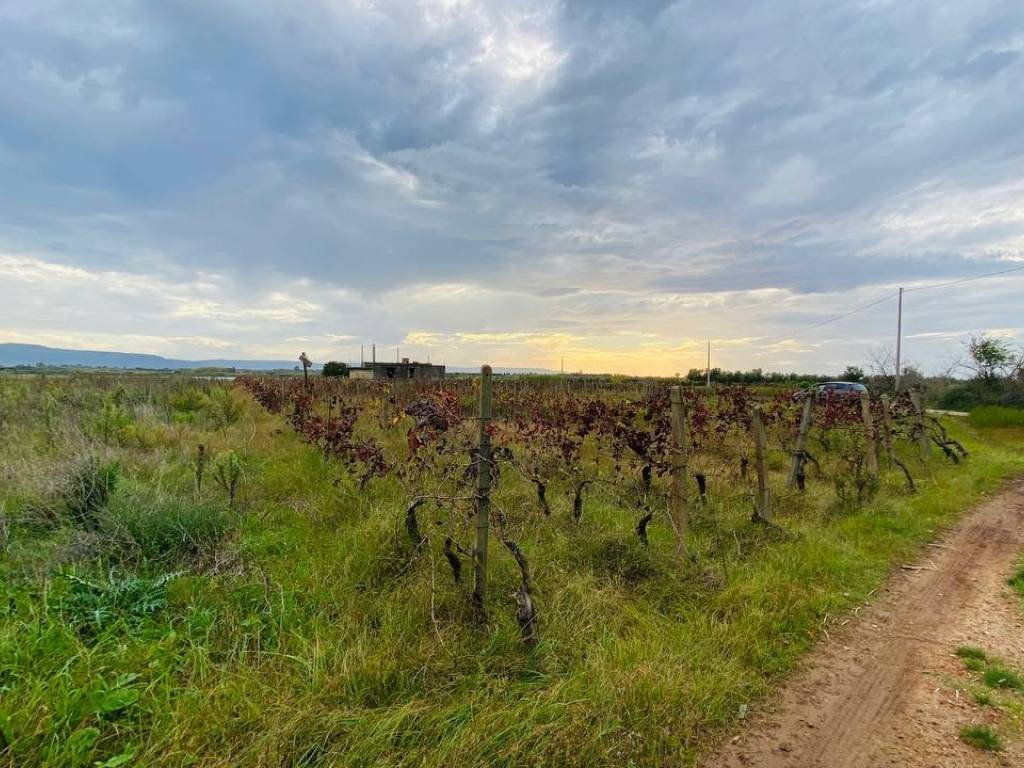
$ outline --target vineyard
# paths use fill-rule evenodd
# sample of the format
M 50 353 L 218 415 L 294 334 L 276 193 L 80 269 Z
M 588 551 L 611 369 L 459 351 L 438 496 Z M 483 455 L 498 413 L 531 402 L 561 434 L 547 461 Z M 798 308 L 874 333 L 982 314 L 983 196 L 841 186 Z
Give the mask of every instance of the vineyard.
M 266 376 L 223 382 L 181 376 L 0 376 L 0 766 L 623 765 L 691 765 L 763 698 L 811 645 L 962 509 L 1021 467 L 1020 435 L 933 418 L 915 393 L 897 398 L 806 398 L 779 387 L 677 387 L 675 381 L 479 376 L 424 383 Z
M 932 443 L 953 465 L 969 455 L 936 418 L 925 416 L 917 393 L 891 398 L 816 397 L 787 390 L 765 397 L 740 386 L 713 390 L 652 384 L 642 388 L 605 386 L 601 391 L 576 393 L 557 383 L 493 387 L 489 368 L 478 379 L 445 385 L 402 383 L 393 384 L 244 377 L 239 381 L 268 412 L 285 415 L 295 432 L 345 469 L 363 491 L 374 478 L 394 476 L 405 493 L 404 527 L 414 556 L 432 547 L 449 562 L 453 582 L 462 584 L 463 560 L 473 560 L 475 580 L 472 597 L 481 617 L 486 617 L 484 598 L 489 528 L 495 525 L 499 539 L 521 570 L 517 616 L 526 644 L 538 642 L 538 628 L 528 560 L 513 537 L 518 529 L 549 519 L 579 525 L 590 495 L 602 495 L 623 512 L 642 547 L 650 547 L 649 529 L 658 521 L 670 528 L 677 553 L 692 564 L 716 563 L 727 579 L 729 554 L 718 523 L 720 511 L 749 508 L 751 521 L 776 528 L 774 507 L 787 508 L 811 481 L 834 487 L 836 508 L 851 510 L 881 490 L 882 466 L 900 471 L 908 494 L 917 490 L 907 461 L 899 457 L 903 445 L 913 445 L 921 462 L 928 462 Z M 714 530 L 713 553 L 692 547 L 688 534 L 691 512 L 696 524 Z M 773 469 L 788 470 L 784 485 Z

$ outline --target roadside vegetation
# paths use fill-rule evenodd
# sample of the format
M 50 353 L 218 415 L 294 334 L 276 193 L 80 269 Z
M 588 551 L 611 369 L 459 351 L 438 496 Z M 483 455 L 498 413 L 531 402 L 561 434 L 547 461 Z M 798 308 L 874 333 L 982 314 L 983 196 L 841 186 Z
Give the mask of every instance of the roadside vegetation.
M 470 601 L 469 520 L 474 383 L 467 379 L 434 393 L 373 386 L 353 391 L 344 380 L 266 378 L 248 387 L 178 376 L 0 376 L 0 766 L 478 765 L 689 765 L 783 677 L 822 633 L 826 620 L 864 601 L 890 569 L 1008 476 L 1024 470 L 1024 429 L 958 420 L 935 423 L 929 460 L 897 420 L 892 457 L 906 465 L 916 490 L 882 449 L 878 479 L 868 477 L 861 422 L 833 413 L 809 442 L 804 490 L 788 487 L 796 404 L 784 392 L 765 402 L 772 523 L 754 520 L 756 484 L 745 394 L 688 395 L 694 442 L 687 485 L 691 517 L 683 558 L 666 513 L 671 454 L 663 447 L 665 393 L 621 385 L 579 394 L 609 406 L 580 441 L 553 414 L 567 411 L 560 381 L 501 382 L 494 444 L 507 447 L 493 501 L 503 537 L 491 543 L 491 601 L 483 621 Z M 507 536 L 528 560 L 538 637 L 526 643 L 520 616 L 524 570 L 503 545 Z M 1010 686 L 995 686 L 993 696 L 1016 695 Z

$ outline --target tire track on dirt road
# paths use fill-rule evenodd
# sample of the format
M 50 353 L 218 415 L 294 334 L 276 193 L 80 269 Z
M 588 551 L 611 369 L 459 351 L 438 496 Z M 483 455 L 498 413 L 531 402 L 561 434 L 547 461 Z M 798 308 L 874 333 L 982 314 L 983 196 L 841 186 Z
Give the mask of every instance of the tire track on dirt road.
M 1017 600 L 1006 582 L 1024 545 L 1024 482 L 1018 481 L 970 511 L 941 541 L 925 547 L 920 559 L 921 570 L 899 572 L 885 585 L 886 595 L 813 651 L 801 670 L 752 724 L 703 764 L 708 768 L 946 768 L 1024 765 L 1024 745 L 1012 742 L 1003 753 L 982 753 L 958 740 L 960 727 L 993 714 L 982 711 L 956 687 L 967 679 L 954 650 L 959 645 L 975 645 L 1017 664 L 1024 665 L 1024 624 Z

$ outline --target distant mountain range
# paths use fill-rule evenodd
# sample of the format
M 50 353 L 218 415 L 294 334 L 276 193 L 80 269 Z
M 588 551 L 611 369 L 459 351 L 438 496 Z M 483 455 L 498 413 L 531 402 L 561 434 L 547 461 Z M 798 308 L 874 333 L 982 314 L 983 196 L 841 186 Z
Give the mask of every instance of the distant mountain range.
M 0 367 L 45 365 L 59 367 L 113 368 L 121 369 L 182 370 L 201 368 L 234 368 L 240 370 L 261 371 L 291 369 L 298 365 L 298 360 L 248 360 L 226 359 L 185 360 L 162 357 L 158 355 L 137 353 L 63 349 L 31 344 L 0 343 Z M 508 368 L 494 367 L 495 374 L 554 373 L 551 369 L 535 368 Z M 451 373 L 478 373 L 480 368 L 450 366 L 446 369 Z
M 0 343 L 0 366 L 8 367 L 22 365 L 74 366 L 96 368 L 177 370 L 197 368 L 233 368 L 247 370 L 261 370 L 290 369 L 297 365 L 298 361 L 272 360 L 241 360 L 227 359 L 181 360 L 150 354 L 52 348 L 40 345 Z

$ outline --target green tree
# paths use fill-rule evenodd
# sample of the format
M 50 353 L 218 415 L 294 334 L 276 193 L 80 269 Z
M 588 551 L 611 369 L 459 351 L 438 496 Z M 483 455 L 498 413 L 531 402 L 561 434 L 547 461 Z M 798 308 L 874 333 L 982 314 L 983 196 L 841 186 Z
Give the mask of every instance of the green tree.
M 1004 375 L 1008 375 L 1015 361 L 1015 357 L 1009 345 L 1003 341 L 983 334 L 979 336 L 972 336 L 968 343 L 969 361 L 967 365 L 975 374 L 976 378 L 988 383 L 994 382 Z
M 326 377 L 342 377 L 347 375 L 347 365 L 344 363 L 336 361 L 327 361 L 322 368 L 322 375 Z
M 853 365 L 848 365 L 843 373 L 839 377 L 841 381 L 852 382 L 859 382 L 863 381 L 865 374 L 863 368 Z

